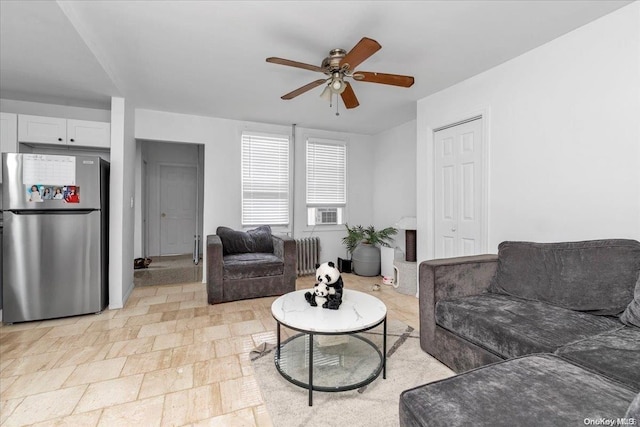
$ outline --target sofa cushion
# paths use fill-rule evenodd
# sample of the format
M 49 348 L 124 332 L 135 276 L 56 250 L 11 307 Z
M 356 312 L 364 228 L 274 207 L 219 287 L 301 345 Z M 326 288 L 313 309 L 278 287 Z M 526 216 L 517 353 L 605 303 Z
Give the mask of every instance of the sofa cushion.
M 265 253 L 273 253 L 273 242 L 271 236 L 271 231 L 270 226 L 264 225 L 248 231 L 247 232 L 234 230 L 230 228 L 221 226 L 217 228 L 216 233 L 221 239 L 223 247 L 223 255 L 237 254 L 258 252 Z
M 635 287 L 634 298 L 629 304 L 623 313 L 620 317 L 621 322 L 627 325 L 640 327 L 640 276 L 639 274 Z
M 622 418 L 635 396 L 635 392 L 621 384 L 554 356 L 545 354 L 528 356 L 488 365 L 453 377 L 404 391 L 400 396 L 399 413 L 401 427 L 429 426 L 583 426 L 587 419 L 597 420 Z
M 631 403 L 625 415 L 625 418 L 630 419 L 628 418 L 632 418 L 636 421 L 636 425 L 640 419 L 640 393 L 638 393 L 635 398 Z
M 613 315 L 622 313 L 633 298 L 634 286 L 640 270 L 640 242 L 620 239 L 578 242 L 548 243 L 514 242 L 506 241 L 499 245 L 498 269 L 490 287 L 490 291 L 543 302 L 574 310 L 589 311 L 594 314 Z
M 230 280 L 258 277 L 283 275 L 284 265 L 283 260 L 272 254 L 264 253 L 246 253 L 229 255 L 223 257 L 223 280 Z
M 577 364 L 583 366 L 624 383 L 640 392 L 640 329 L 633 326 L 627 326 L 615 331 L 601 334 L 597 336 L 565 346 L 556 351 L 556 354 Z
M 442 300 L 437 303 L 435 316 L 436 324 L 479 346 L 505 358 L 520 356 L 535 353 L 552 353 L 557 349 L 567 344 L 605 332 L 618 329 L 623 325 L 615 319 L 601 316 L 595 316 L 554 306 L 536 301 L 531 301 L 504 295 L 490 293 L 449 300 Z

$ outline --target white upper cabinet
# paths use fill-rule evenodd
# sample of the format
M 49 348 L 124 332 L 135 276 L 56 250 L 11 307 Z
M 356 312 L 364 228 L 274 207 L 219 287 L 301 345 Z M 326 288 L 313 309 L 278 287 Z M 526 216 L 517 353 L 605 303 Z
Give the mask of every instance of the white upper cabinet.
M 18 116 L 18 141 L 22 143 L 31 143 L 65 145 L 81 147 L 91 147 L 110 148 L 110 123 L 47 117 L 27 115 L 18 115 Z
M 17 136 L 17 115 L 10 113 L 0 113 L 0 153 L 16 152 L 18 151 Z M 0 160 L 0 184 L 2 181 L 2 163 Z
M 67 141 L 68 145 L 78 146 L 110 148 L 110 123 L 79 120 L 73 120 L 69 119 L 67 122 Z
M 19 142 L 32 143 L 55 144 L 66 144 L 66 119 L 26 115 L 18 115 L 18 138 Z

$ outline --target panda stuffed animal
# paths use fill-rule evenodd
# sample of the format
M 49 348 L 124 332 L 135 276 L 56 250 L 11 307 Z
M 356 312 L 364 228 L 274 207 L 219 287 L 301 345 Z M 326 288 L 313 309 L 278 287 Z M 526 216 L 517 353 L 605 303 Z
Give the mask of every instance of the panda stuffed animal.
M 329 296 L 332 292 L 335 293 L 335 289 L 328 287 L 326 283 L 321 282 L 314 284 L 313 292 L 306 292 L 305 297 L 309 304 L 314 307 L 319 305 L 326 308 L 326 304 Z
M 326 297 L 328 299 L 322 305 L 323 308 L 338 309 L 342 302 L 344 284 L 339 271 L 333 262 L 328 262 L 316 265 L 316 275 L 317 285 L 314 286 L 314 291 L 321 286 L 327 286 L 329 291 Z M 312 305 L 312 297 L 315 303 L 315 295 L 308 292 L 304 295 L 308 302 Z

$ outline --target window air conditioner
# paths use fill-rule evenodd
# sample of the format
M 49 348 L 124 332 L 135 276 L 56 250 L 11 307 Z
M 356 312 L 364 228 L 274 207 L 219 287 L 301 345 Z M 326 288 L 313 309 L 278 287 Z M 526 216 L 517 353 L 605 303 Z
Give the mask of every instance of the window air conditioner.
M 316 208 L 316 224 L 338 224 L 338 208 Z

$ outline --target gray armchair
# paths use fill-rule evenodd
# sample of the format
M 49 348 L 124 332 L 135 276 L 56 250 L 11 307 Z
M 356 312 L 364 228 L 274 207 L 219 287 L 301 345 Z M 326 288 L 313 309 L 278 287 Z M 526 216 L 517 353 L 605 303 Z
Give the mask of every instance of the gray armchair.
M 280 295 L 295 290 L 296 274 L 296 244 L 294 239 L 286 236 L 276 236 L 272 234 L 269 226 L 262 226 L 248 232 L 236 231 L 226 227 L 218 227 L 216 234 L 207 236 L 207 291 L 209 304 L 214 304 L 244 299 Z

